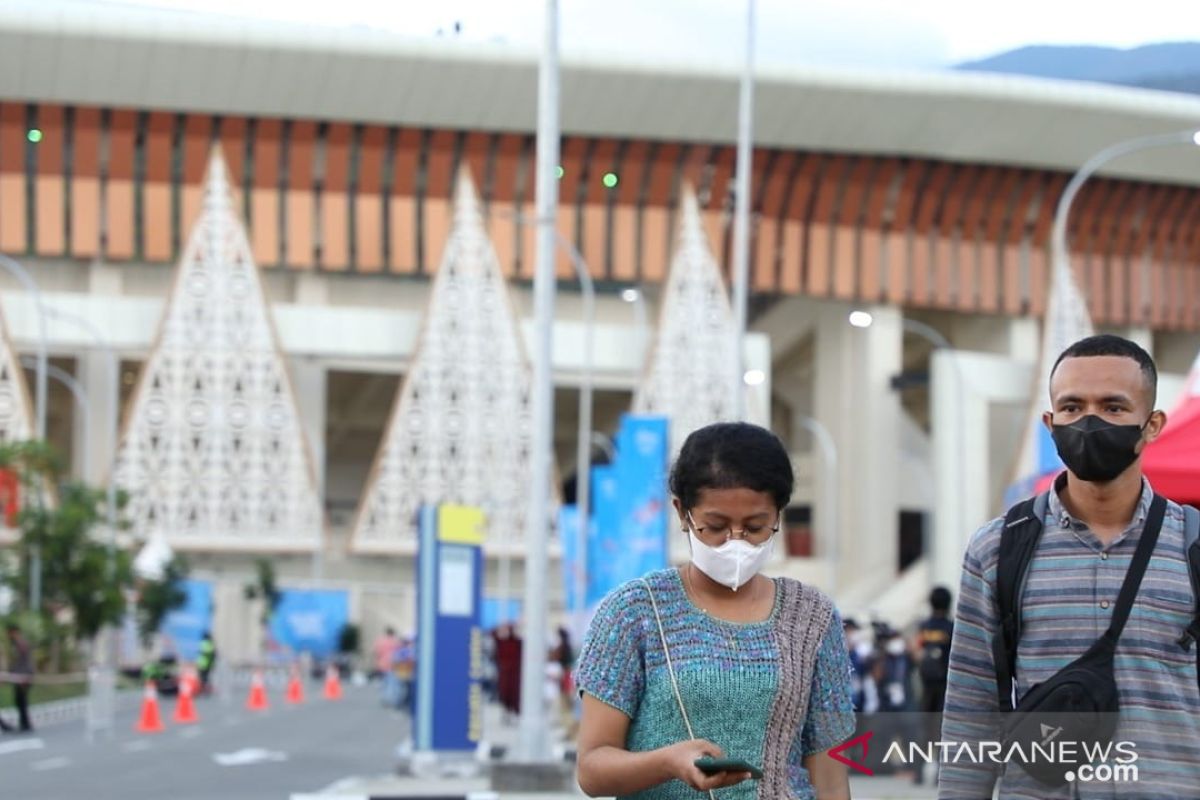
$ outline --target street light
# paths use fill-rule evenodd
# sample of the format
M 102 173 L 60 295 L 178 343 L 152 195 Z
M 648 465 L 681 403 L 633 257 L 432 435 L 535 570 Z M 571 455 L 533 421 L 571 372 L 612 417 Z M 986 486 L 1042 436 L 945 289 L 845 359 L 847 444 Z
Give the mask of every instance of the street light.
M 1069 268 L 1069 256 L 1067 248 L 1067 223 L 1071 206 L 1085 182 L 1104 165 L 1113 160 L 1140 151 L 1188 144 L 1200 147 L 1200 128 L 1171 133 L 1145 136 L 1122 141 L 1105 148 L 1091 157 L 1078 170 L 1064 189 L 1056 208 L 1052 231 L 1052 251 L 1054 267 L 1058 270 Z
M 68 372 L 53 364 L 48 364 L 47 369 L 48 377 L 57 381 L 65 387 L 72 395 L 77 405 L 83 413 L 83 430 L 81 450 L 83 463 L 88 465 L 90 458 L 90 401 L 86 391 L 80 383 Z M 21 356 L 21 362 L 24 367 L 35 368 L 37 363 L 36 356 Z
M 965 409 L 966 381 L 959 362 L 953 357 L 950 361 L 953 367 L 959 400 L 955 412 L 957 433 L 955 438 L 959 452 L 959 470 L 964 469 L 966 463 L 965 426 Z M 953 346 L 945 336 L 935 328 L 918 320 L 902 316 L 902 327 L 904 331 L 916 335 L 930 343 L 935 350 L 954 351 Z M 856 310 L 849 315 L 848 321 L 852 326 L 863 329 L 868 328 L 873 324 L 873 317 L 868 311 Z M 930 557 L 930 574 L 935 576 L 939 574 L 936 561 L 939 548 L 935 545 L 929 549 Z M 958 502 L 959 518 L 956 522 L 961 525 L 965 506 L 960 497 Z M 943 498 L 938 497 L 939 505 Z
M 621 291 L 621 300 L 634 306 L 635 316 L 635 321 L 638 331 L 638 350 L 639 360 L 643 369 L 645 365 L 645 350 L 649 338 L 648 323 L 648 313 L 644 294 L 638 287 L 629 287 Z
M 733 223 L 733 307 L 735 318 L 735 345 L 731 368 L 731 387 L 734 393 L 734 419 L 743 420 L 746 416 L 746 395 L 743 384 L 744 366 L 744 343 L 747 319 L 749 272 L 749 241 L 751 174 L 752 163 L 755 18 L 756 0 L 747 0 L 744 64 L 740 82 L 737 151 L 735 174 L 735 205 Z

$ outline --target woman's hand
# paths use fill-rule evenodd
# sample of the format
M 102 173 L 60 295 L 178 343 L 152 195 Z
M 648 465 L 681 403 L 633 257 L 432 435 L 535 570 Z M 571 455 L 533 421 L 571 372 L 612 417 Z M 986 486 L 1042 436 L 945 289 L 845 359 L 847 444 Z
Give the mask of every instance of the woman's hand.
M 698 791 L 705 792 L 734 785 L 750 778 L 750 772 L 721 772 L 710 775 L 704 773 L 695 765 L 695 761 L 704 757 L 721 758 L 724 754 L 720 747 L 704 739 L 695 739 L 667 747 L 660 751 L 668 772 L 674 777 L 682 781 Z

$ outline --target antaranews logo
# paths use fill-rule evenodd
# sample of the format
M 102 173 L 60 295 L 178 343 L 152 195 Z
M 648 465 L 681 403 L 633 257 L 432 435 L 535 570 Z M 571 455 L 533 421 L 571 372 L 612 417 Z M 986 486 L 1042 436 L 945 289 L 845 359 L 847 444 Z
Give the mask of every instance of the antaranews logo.
M 1007 745 L 998 741 L 958 742 L 935 741 L 923 743 L 910 742 L 906 745 L 893 740 L 886 750 L 881 763 L 901 767 L 939 762 L 943 764 L 1021 763 L 1032 764 L 1040 762 L 1078 765 L 1066 773 L 1066 781 L 1118 783 L 1137 782 L 1139 778 L 1138 755 L 1135 742 L 1126 741 L 1102 743 L 1070 741 L 1060 738 L 1064 728 L 1041 724 L 1042 741 L 1026 747 L 1017 741 Z M 875 770 L 869 766 L 869 744 L 875 732 L 869 731 L 828 750 L 830 757 L 856 771 L 869 776 L 875 775 Z M 861 759 L 850 758 L 846 752 L 862 747 Z

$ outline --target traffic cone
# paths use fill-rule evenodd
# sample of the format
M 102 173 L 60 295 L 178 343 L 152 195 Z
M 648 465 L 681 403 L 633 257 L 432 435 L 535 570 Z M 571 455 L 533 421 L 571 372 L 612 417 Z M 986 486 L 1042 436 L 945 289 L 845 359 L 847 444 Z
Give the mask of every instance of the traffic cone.
M 140 733 L 156 733 L 165 731 L 160 713 L 156 689 L 152 681 L 146 681 L 140 717 L 134 731 Z
M 189 676 L 185 676 L 181 682 L 174 713 L 172 718 L 174 723 L 187 724 L 199 722 L 193 701 L 194 687 L 194 680 Z
M 339 675 L 336 666 L 330 665 L 327 669 L 326 678 L 324 686 L 324 698 L 328 700 L 338 700 L 342 698 L 342 690 Z
M 249 694 L 246 705 L 246 709 L 256 711 L 268 709 L 268 701 L 261 671 L 256 671 L 253 677 Z
M 200 688 L 198 675 L 194 667 L 185 665 L 180 682 L 181 695 L 184 686 L 188 687 L 190 691 L 190 697 L 195 698 L 199 693 Z
M 288 704 L 302 704 L 304 701 L 304 696 L 303 687 L 298 668 L 294 665 L 291 670 L 290 678 L 287 686 L 285 699 Z

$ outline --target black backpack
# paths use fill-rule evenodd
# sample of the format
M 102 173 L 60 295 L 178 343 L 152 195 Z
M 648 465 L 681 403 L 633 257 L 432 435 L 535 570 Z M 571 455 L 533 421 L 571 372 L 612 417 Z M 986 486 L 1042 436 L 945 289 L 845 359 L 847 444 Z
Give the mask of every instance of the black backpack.
M 1155 496 L 1139 546 L 1123 583 L 1110 627 L 1087 652 L 1042 683 L 1030 688 L 1017 704 L 1013 681 L 1021 624 L 1021 602 L 1027 571 L 1041 534 L 1048 493 L 1015 505 L 1007 514 L 1001 540 L 996 583 L 996 597 L 999 625 L 992 643 L 999 707 L 1002 712 L 1015 712 L 1004 725 L 1006 742 L 1032 743 L 1043 740 L 1049 729 L 1060 735 L 1065 728 L 1071 741 L 1106 741 L 1114 732 L 1119 699 L 1111 665 L 1117 642 L 1137 595 L 1137 590 L 1156 543 L 1167 503 L 1164 497 Z M 1196 604 L 1191 622 L 1181 633 L 1179 644 L 1186 649 L 1200 636 L 1200 512 L 1185 505 L 1185 554 Z M 1020 765 L 1042 783 L 1053 786 L 1065 784 L 1070 764 L 1040 762 Z M 1197 650 L 1197 681 L 1200 688 L 1200 646 Z

